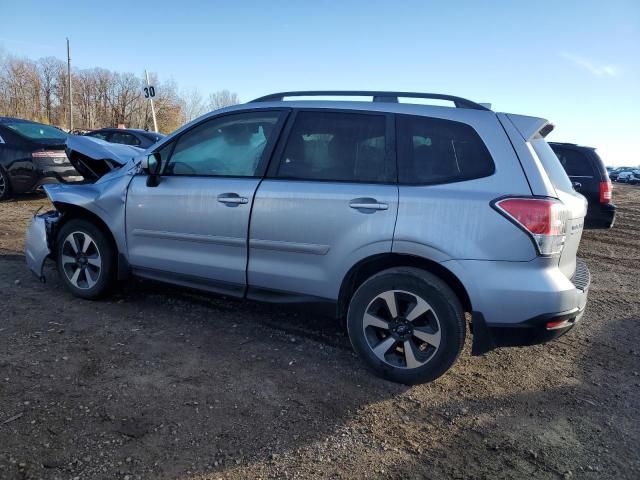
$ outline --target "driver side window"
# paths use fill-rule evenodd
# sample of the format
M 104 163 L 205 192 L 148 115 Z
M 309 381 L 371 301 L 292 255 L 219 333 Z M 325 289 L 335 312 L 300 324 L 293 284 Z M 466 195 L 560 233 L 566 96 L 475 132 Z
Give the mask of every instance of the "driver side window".
M 164 170 L 165 175 L 208 176 L 231 176 L 248 177 L 257 176 L 265 147 L 281 113 L 280 112 L 258 112 L 225 116 L 207 121 L 186 132 L 178 139 L 170 159 Z

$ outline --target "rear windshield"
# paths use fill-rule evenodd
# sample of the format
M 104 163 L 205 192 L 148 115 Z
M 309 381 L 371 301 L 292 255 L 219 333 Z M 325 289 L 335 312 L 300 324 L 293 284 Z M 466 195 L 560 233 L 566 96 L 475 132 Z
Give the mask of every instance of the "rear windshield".
M 42 124 L 27 122 L 16 122 L 14 123 L 4 123 L 3 125 L 22 136 L 30 140 L 56 141 L 57 140 L 66 141 L 67 135 L 66 133 L 56 128 Z
M 165 137 L 164 136 L 164 135 L 158 133 L 154 133 L 144 132 L 145 133 L 141 133 L 141 135 L 152 141 L 156 142 Z
M 573 190 L 572 184 L 568 176 L 558 158 L 545 139 L 541 137 L 537 137 L 530 142 L 534 150 L 541 162 L 551 182 L 555 188 L 565 192 L 572 192 Z
M 552 148 L 566 172 L 568 176 L 587 177 L 593 177 L 596 173 L 590 160 L 584 153 L 573 149 L 554 146 Z

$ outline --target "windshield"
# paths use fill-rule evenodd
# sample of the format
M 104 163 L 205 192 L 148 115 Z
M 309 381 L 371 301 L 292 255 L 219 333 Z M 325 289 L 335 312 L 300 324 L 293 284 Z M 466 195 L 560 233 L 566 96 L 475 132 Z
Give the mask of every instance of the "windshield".
M 59 140 L 63 142 L 67 139 L 67 134 L 57 128 L 42 124 L 27 122 L 17 122 L 13 123 L 6 123 L 3 125 L 24 137 L 31 140 L 37 140 L 54 141 Z
M 573 190 L 572 184 L 557 156 L 543 137 L 539 137 L 532 140 L 530 143 L 541 162 L 551 182 L 555 188 L 565 192 L 572 192 Z

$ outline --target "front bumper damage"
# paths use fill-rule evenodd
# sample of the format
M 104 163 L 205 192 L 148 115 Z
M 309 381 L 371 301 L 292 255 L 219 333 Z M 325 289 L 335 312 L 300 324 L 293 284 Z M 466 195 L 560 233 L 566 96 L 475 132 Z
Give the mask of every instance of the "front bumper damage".
M 41 281 L 45 281 L 45 277 L 43 272 L 45 260 L 52 254 L 53 242 L 55 235 L 57 225 L 61 218 L 61 214 L 56 211 L 50 211 L 43 214 L 34 215 L 31 223 L 26 232 L 25 249 L 26 262 L 29 268 Z

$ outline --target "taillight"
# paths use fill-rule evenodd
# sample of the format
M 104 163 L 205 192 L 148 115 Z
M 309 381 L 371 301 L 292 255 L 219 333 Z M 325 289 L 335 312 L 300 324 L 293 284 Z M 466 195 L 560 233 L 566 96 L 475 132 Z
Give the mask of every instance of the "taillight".
M 43 163 L 50 164 L 58 164 L 62 165 L 70 163 L 66 155 L 65 151 L 40 151 L 32 152 L 32 159 L 42 159 Z
M 517 197 L 501 199 L 495 203 L 496 209 L 528 233 L 534 242 L 540 255 L 553 255 L 561 253 L 566 239 L 566 228 L 569 212 L 563 203 L 556 199 Z
M 607 204 L 611 203 L 612 199 L 612 185 L 610 181 L 601 181 L 599 190 L 600 194 L 599 198 L 601 204 Z

